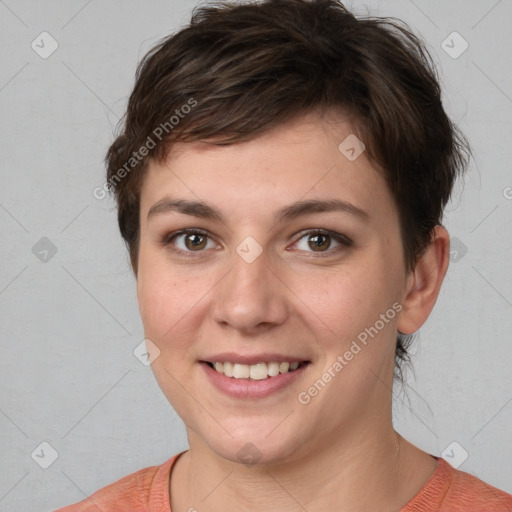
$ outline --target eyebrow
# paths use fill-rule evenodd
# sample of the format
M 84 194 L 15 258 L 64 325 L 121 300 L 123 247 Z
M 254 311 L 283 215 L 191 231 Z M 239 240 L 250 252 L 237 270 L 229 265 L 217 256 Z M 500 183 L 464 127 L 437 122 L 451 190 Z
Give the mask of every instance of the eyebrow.
M 278 210 L 274 216 L 275 223 L 292 220 L 302 216 L 315 213 L 330 212 L 342 212 L 351 214 L 363 220 L 367 220 L 369 216 L 367 212 L 346 201 L 338 199 L 329 199 L 325 200 L 302 200 L 286 206 Z M 148 221 L 153 216 L 170 212 L 174 212 L 194 216 L 199 218 L 217 220 L 223 223 L 225 222 L 219 210 L 205 202 L 199 201 L 192 201 L 181 199 L 172 199 L 168 197 L 164 197 L 152 206 L 149 210 L 147 216 Z

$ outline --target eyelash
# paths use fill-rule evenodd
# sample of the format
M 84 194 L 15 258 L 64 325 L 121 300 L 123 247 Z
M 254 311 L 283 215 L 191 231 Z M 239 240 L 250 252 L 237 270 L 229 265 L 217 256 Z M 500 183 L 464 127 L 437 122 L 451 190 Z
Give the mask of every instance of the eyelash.
M 161 245 L 168 248 L 171 252 L 183 255 L 186 257 L 198 257 L 193 254 L 195 252 L 200 253 L 204 252 L 203 250 L 199 251 L 184 251 L 173 246 L 172 241 L 175 238 L 181 235 L 195 234 L 206 237 L 212 238 L 209 233 L 203 230 L 195 228 L 187 228 L 165 235 L 161 241 Z M 344 235 L 336 232 L 323 229 L 313 229 L 301 233 L 295 244 L 303 238 L 309 235 L 325 235 L 330 237 L 346 248 L 353 246 L 353 241 Z M 341 247 L 339 246 L 336 248 L 318 252 L 310 251 L 314 256 L 312 257 L 322 257 L 329 256 L 338 249 Z

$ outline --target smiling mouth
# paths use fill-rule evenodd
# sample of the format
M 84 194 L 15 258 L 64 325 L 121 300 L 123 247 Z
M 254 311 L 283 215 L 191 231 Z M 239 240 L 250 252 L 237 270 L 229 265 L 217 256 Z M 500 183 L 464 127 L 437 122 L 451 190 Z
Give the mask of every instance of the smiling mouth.
M 309 361 L 279 362 L 262 362 L 251 365 L 227 362 L 217 362 L 201 361 L 213 369 L 218 373 L 234 379 L 239 379 L 262 380 L 275 377 L 282 374 L 291 373 L 309 364 Z

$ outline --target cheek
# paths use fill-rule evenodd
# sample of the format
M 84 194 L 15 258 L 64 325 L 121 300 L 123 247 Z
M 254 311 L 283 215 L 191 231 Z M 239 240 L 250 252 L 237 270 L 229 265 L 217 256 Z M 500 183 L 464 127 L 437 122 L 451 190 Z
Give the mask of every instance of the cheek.
M 320 277 L 312 278 L 296 283 L 297 296 L 306 307 L 300 307 L 310 318 L 309 324 L 317 325 L 320 332 L 325 333 L 323 337 L 324 343 L 334 344 L 338 345 L 348 343 L 366 328 L 372 326 L 393 304 L 395 295 L 392 280 L 374 261 L 371 265 L 354 265 L 346 270 L 338 268 L 326 273 Z
M 194 355 L 193 351 L 195 335 L 193 328 L 200 320 L 194 306 L 203 294 L 197 287 L 197 280 L 187 278 L 172 271 L 157 258 L 142 257 L 140 263 L 137 284 L 138 301 L 144 328 L 145 337 L 150 339 L 161 351 L 150 367 L 161 390 L 171 405 L 187 426 L 195 425 L 203 413 L 191 398 L 187 390 L 190 383 L 190 363 L 194 362 Z M 207 419 L 201 420 L 206 423 Z
M 140 312 L 146 336 L 160 345 L 167 331 L 171 329 L 181 311 L 184 301 L 176 299 L 183 295 L 180 289 L 180 282 L 171 273 L 162 262 L 162 258 L 157 258 L 152 252 L 141 247 L 139 259 L 137 285 L 137 295 Z
M 159 348 L 164 360 L 172 362 L 171 354 L 175 357 L 193 345 L 192 341 L 197 335 L 196 330 L 203 320 L 204 311 L 202 306 L 205 302 L 208 291 L 213 285 L 208 277 L 198 272 L 185 271 L 185 267 L 176 266 L 171 269 L 164 255 L 146 254 L 140 259 L 137 283 L 137 293 L 140 313 L 144 327 L 145 336 L 155 343 Z
M 187 290 L 186 283 L 164 278 L 159 274 L 146 274 L 139 279 L 141 283 L 138 292 L 138 299 L 140 312 L 146 336 L 154 340 L 158 344 L 168 344 L 183 326 L 181 321 L 192 310 L 194 302 L 194 294 L 184 292 Z

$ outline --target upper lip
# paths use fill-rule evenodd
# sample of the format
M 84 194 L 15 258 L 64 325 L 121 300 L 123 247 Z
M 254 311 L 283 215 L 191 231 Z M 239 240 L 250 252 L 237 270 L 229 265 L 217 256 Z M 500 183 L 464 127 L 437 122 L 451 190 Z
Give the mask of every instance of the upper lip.
M 270 353 L 262 353 L 254 355 L 245 355 L 233 353 L 220 353 L 203 358 L 201 361 L 214 363 L 217 362 L 229 362 L 239 364 L 251 365 L 263 362 L 305 362 L 310 360 L 300 357 L 299 357 L 282 354 Z

